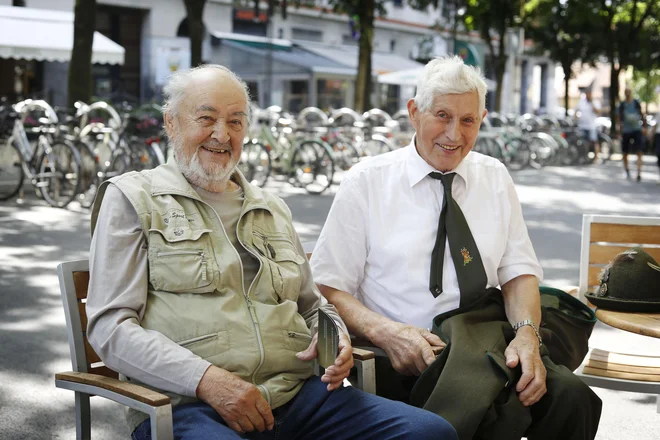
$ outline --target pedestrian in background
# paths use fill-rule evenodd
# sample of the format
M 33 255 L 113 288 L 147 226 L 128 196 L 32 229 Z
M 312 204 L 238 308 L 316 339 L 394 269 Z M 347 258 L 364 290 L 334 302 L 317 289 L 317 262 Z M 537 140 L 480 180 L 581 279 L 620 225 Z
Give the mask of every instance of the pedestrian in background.
M 594 162 L 598 164 L 599 158 L 599 146 L 596 125 L 596 118 L 598 117 L 600 110 L 600 104 L 592 99 L 592 93 L 590 89 L 586 89 L 585 93 L 578 103 L 575 110 L 578 121 L 578 127 L 581 133 L 583 139 L 587 142 L 588 148 L 587 152 L 593 149 L 594 153 Z
M 632 98 L 632 91 L 628 86 L 625 90 L 625 100 L 620 103 L 618 111 L 619 127 L 622 134 L 622 145 L 623 163 L 627 178 L 631 179 L 628 163 L 627 155 L 630 153 L 636 153 L 638 158 L 637 163 L 637 182 L 641 181 L 642 153 L 643 142 L 642 139 L 643 115 L 640 102 L 636 99 Z
M 651 136 L 653 144 L 652 144 L 658 159 L 657 162 L 660 172 L 660 133 L 657 129 L 660 122 L 660 112 L 659 110 L 655 117 L 656 122 L 651 131 Z M 658 182 L 660 185 L 660 180 Z

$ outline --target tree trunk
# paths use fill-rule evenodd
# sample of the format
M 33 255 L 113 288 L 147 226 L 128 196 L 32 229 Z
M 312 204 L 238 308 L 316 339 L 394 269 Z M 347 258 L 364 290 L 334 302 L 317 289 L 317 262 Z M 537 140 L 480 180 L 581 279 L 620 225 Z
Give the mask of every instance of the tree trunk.
M 613 137 L 618 134 L 618 122 L 617 101 L 619 93 L 618 80 L 621 69 L 620 65 L 617 69 L 614 64 L 614 57 L 610 58 L 611 67 L 610 82 L 609 95 L 610 105 L 610 109 L 609 113 L 611 122 L 611 128 L 610 135 Z
M 569 90 L 570 80 L 572 73 L 570 64 L 566 65 L 562 64 L 562 67 L 564 75 L 565 89 L 564 104 L 565 112 L 565 116 L 568 117 L 569 103 Z
M 358 3 L 359 30 L 360 34 L 359 43 L 359 62 L 355 88 L 355 94 L 354 107 L 357 112 L 363 112 L 371 109 L 371 78 L 372 66 L 371 59 L 373 44 L 374 16 L 374 10 L 375 0 L 363 0 Z
M 72 51 L 69 65 L 68 86 L 68 107 L 73 108 L 75 101 L 82 101 L 87 103 L 91 100 L 93 88 L 92 81 L 92 50 L 95 28 L 96 6 L 96 0 L 76 0 L 74 11 L 75 15 L 74 22 L 74 38 Z
M 507 59 L 506 55 L 500 55 L 496 56 L 491 56 L 494 61 L 497 88 L 495 96 L 495 100 L 494 107 L 496 112 L 501 112 L 502 106 L 502 93 L 503 79 L 506 69 L 506 63 Z M 514 80 L 512 72 L 512 81 Z
M 203 12 L 206 0 L 184 0 L 187 14 L 187 19 L 190 41 L 191 63 L 191 67 L 195 67 L 202 64 L 202 45 L 204 34 Z

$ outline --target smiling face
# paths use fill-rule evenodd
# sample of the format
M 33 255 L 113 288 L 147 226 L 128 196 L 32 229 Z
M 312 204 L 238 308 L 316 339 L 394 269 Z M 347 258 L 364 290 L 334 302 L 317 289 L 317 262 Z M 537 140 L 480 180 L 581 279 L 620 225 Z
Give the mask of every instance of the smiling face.
M 474 91 L 469 93 L 436 95 L 430 109 L 422 112 L 412 98 L 408 103 L 409 116 L 416 131 L 415 140 L 417 151 L 423 159 L 437 170 L 443 172 L 454 170 L 473 147 L 479 132 L 480 125 L 487 112 L 485 110 L 480 115 L 478 93 Z
M 165 125 L 179 168 L 190 183 L 212 192 L 221 192 L 225 190 L 229 180 L 240 158 L 248 120 L 248 105 L 244 89 L 239 83 L 226 72 L 214 69 L 207 69 L 196 72 L 184 92 L 184 96 L 174 115 L 165 114 Z

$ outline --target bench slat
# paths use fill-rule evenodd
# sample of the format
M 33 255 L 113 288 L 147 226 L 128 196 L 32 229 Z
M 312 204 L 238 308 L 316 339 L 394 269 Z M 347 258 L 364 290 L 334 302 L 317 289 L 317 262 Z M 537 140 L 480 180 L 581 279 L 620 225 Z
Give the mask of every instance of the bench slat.
M 622 224 L 600 223 L 591 223 L 590 243 L 599 242 L 638 244 L 660 244 L 660 225 L 632 225 Z
M 589 252 L 589 264 L 607 264 L 612 261 L 613 258 L 620 253 L 630 249 L 630 246 L 612 245 L 591 244 Z M 644 247 L 644 250 L 652 256 L 656 261 L 660 261 L 660 247 Z
M 649 382 L 660 382 L 660 356 L 648 356 L 617 353 L 598 349 L 592 349 L 587 356 L 584 363 L 583 373 L 597 376 L 621 379 Z

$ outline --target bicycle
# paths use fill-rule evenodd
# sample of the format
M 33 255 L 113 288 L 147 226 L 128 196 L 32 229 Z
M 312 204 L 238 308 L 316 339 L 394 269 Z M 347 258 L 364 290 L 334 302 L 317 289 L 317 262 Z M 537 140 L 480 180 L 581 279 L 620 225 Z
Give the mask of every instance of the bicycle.
M 303 187 L 309 194 L 321 194 L 330 187 L 333 182 L 335 163 L 332 148 L 315 133 L 311 132 L 295 131 L 293 125 L 294 121 L 292 117 L 280 117 L 281 109 L 270 108 L 258 115 L 259 129 L 252 137 L 251 144 L 263 151 L 267 151 L 270 157 L 272 169 L 284 176 L 295 186 Z
M 80 170 L 81 166 L 79 153 L 70 143 L 63 141 L 51 142 L 46 135 L 56 133 L 56 129 L 44 126 L 40 128 L 36 148 L 32 148 L 21 119 L 17 117 L 14 121 L 12 133 L 7 142 L 1 147 L 0 156 L 0 200 L 7 200 L 19 193 L 27 176 L 35 189 L 40 192 L 46 202 L 55 207 L 64 208 L 75 198 L 78 193 L 80 185 Z

